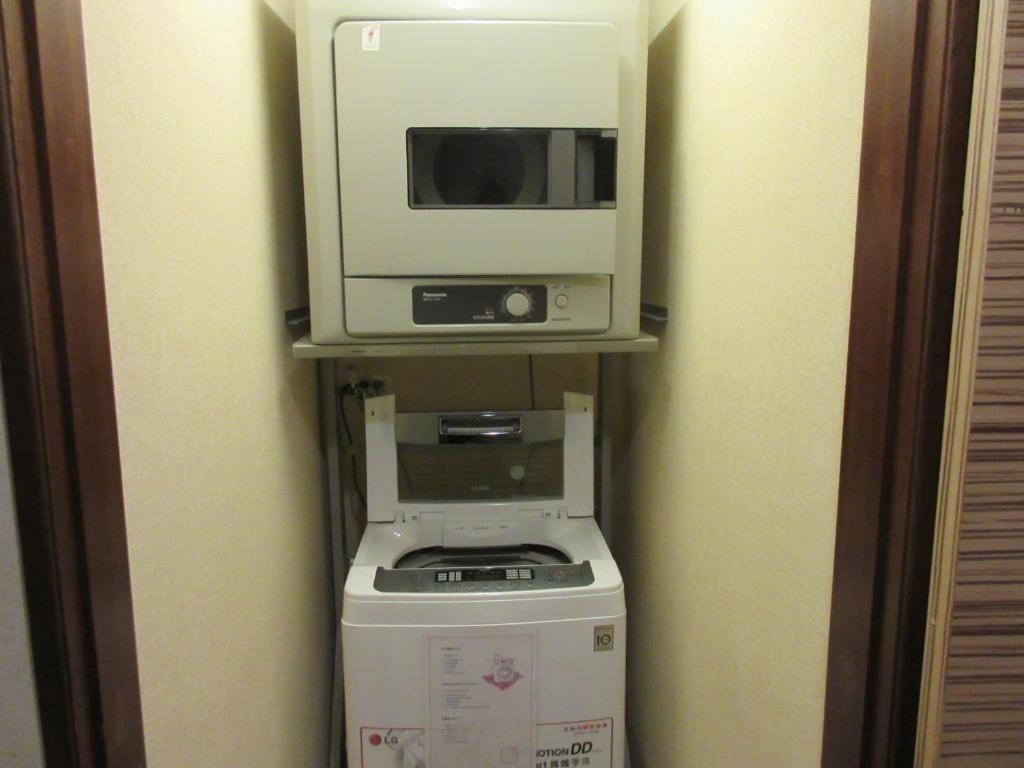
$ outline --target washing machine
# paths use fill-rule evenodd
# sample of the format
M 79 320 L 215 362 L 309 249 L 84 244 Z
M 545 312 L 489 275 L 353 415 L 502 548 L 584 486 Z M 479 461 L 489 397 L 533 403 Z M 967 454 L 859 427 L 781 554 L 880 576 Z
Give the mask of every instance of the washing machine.
M 590 396 L 566 392 L 563 409 L 473 413 L 399 413 L 391 396 L 366 401 L 368 524 L 345 584 L 342 619 L 347 751 L 349 768 L 623 768 L 626 614 L 621 575 L 593 518 L 593 404 Z

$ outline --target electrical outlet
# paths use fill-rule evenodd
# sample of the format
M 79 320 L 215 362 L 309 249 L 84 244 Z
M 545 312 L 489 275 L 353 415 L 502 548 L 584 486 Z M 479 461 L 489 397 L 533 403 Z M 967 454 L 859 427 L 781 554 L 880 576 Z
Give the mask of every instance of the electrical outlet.
M 342 386 L 345 390 L 353 394 L 359 394 L 364 398 L 393 392 L 393 381 L 390 375 L 377 374 L 360 370 L 356 365 L 346 365 L 340 378 Z
M 345 366 L 343 370 L 340 379 L 343 386 L 347 385 L 353 390 L 357 388 L 359 382 L 362 377 L 362 374 L 356 366 L 351 364 Z

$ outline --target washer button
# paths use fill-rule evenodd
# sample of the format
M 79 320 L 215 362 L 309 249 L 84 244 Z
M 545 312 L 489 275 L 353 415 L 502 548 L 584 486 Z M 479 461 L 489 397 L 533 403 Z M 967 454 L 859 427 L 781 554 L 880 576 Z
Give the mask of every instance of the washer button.
M 569 304 L 569 297 L 563 293 L 556 296 L 554 302 L 557 308 L 566 308 Z

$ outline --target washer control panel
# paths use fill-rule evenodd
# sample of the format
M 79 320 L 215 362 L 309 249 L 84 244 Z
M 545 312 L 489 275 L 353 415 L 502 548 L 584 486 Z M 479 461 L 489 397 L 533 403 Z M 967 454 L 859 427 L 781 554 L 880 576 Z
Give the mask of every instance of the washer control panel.
M 531 566 L 499 566 L 479 568 L 415 569 L 386 569 L 378 566 L 374 581 L 374 588 L 380 592 L 425 592 L 444 593 L 525 591 L 587 586 L 595 581 L 589 560 L 578 564 Z
M 445 571 L 435 571 L 435 582 L 457 582 L 506 581 L 529 580 L 534 578 L 534 570 L 530 568 L 512 567 L 503 569 L 495 568 L 457 569 Z

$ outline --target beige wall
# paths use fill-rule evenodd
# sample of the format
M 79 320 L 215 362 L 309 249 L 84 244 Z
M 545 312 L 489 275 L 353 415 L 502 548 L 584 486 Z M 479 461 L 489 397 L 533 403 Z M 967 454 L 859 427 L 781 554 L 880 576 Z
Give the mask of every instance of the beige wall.
M 624 462 L 615 474 L 619 497 L 616 549 L 625 571 L 630 619 L 630 713 L 635 766 L 666 766 L 790 768 L 819 765 L 820 751 L 866 50 L 869 0 L 688 0 L 655 0 L 652 8 L 645 223 L 645 283 L 650 298 L 667 304 L 671 313 L 659 353 L 617 362 L 621 403 L 627 403 L 620 429 Z
M 147 750 L 150 766 L 314 766 L 325 760 L 329 620 L 324 528 L 321 519 L 314 366 L 292 361 L 282 311 L 305 301 L 300 269 L 303 256 L 294 49 L 287 2 L 274 2 L 285 18 L 258 0 L 152 3 L 127 0 L 84 0 L 90 91 Z

